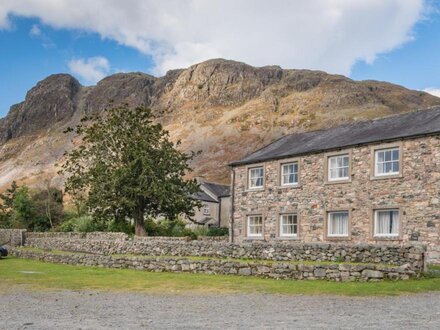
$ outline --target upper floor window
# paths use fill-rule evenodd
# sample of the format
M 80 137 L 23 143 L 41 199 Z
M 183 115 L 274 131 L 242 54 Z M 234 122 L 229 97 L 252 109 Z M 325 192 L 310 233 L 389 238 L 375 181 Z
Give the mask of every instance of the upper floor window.
M 400 172 L 400 150 L 397 146 L 397 148 L 383 149 L 375 151 L 375 175 L 377 176 L 398 175 Z
M 263 233 L 263 219 L 261 215 L 251 215 L 253 216 L 248 216 L 247 223 L 247 236 L 252 237 L 261 237 Z
M 298 233 L 298 226 L 297 215 L 295 214 L 284 214 L 280 216 L 280 237 L 297 237 Z
M 379 237 L 395 237 L 399 236 L 399 226 L 400 218 L 398 209 L 390 209 L 386 210 L 376 210 L 374 213 L 374 236 Z
M 208 204 L 204 204 L 203 207 L 203 214 L 206 215 L 210 215 L 210 209 Z
M 328 215 L 327 236 L 330 237 L 348 237 L 349 235 L 349 212 L 347 211 L 339 211 L 337 212 L 329 212 Z
M 347 180 L 349 179 L 349 157 L 348 153 L 343 155 L 339 155 L 333 156 L 328 157 L 328 181 L 332 181 Z
M 298 184 L 298 162 L 294 162 L 290 163 L 286 163 L 281 165 L 281 185 L 283 186 L 296 185 Z
M 264 170 L 262 166 L 261 167 L 249 168 L 248 171 L 248 179 L 249 177 L 248 187 L 249 189 L 262 188 L 264 185 Z

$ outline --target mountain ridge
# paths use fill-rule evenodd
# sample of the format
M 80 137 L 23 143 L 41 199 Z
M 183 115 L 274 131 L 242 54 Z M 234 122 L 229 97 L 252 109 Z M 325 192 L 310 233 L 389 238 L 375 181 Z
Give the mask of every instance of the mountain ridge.
M 0 119 L 0 188 L 14 179 L 33 185 L 45 180 L 51 180 L 56 185 L 62 185 L 63 178 L 56 176 L 56 164 L 62 157 L 63 152 L 72 148 L 71 136 L 62 134 L 63 128 L 77 124 L 83 115 L 98 114 L 105 108 L 125 104 L 151 108 L 158 121 L 168 130 L 173 140 L 182 140 L 183 150 L 202 150 L 202 154 L 192 163 L 196 173 L 215 181 L 228 182 L 229 177 L 227 164 L 287 133 L 299 132 L 412 111 L 440 104 L 440 99 L 424 92 L 410 90 L 401 86 L 374 80 L 358 81 L 339 75 L 328 74 L 322 71 L 286 69 L 275 66 L 253 67 L 244 63 L 220 59 L 213 59 L 182 69 L 172 70 L 158 78 L 142 72 L 128 73 L 119 73 L 106 77 L 93 86 L 83 86 L 70 74 L 54 74 L 40 81 L 28 92 L 24 101 L 12 106 L 6 117 Z

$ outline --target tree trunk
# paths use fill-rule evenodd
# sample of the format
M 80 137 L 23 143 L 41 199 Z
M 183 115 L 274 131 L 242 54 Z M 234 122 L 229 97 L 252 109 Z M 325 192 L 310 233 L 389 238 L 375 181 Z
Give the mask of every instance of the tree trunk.
M 146 236 L 145 226 L 144 225 L 144 215 L 142 211 L 142 210 L 138 209 L 140 210 L 136 210 L 134 217 L 135 229 L 135 235 L 138 236 Z

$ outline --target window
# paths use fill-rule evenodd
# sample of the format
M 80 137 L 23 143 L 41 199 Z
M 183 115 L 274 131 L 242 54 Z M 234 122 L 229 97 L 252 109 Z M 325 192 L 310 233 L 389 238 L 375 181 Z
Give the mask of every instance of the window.
M 376 150 L 375 153 L 375 176 L 398 175 L 400 172 L 400 152 L 399 148 L 394 148 L 390 149 Z
M 328 158 L 328 181 L 348 180 L 349 178 L 349 155 L 345 154 L 346 155 L 342 155 L 332 156 Z
M 252 216 L 248 216 L 247 231 L 247 235 L 250 237 L 261 237 L 263 232 L 263 219 L 261 215 L 254 215 Z
M 349 212 L 347 211 L 340 211 L 336 212 L 329 212 L 328 215 L 328 228 L 327 236 L 330 237 L 348 237 L 349 225 Z
M 291 162 L 293 163 L 289 163 L 283 164 L 281 166 L 281 185 L 284 186 L 297 185 L 298 183 L 298 162 Z
M 203 214 L 206 215 L 210 215 L 210 209 L 208 204 L 204 204 L 203 207 Z
M 280 216 L 280 237 L 297 237 L 298 233 L 298 226 L 297 215 L 295 214 L 285 214 Z
M 251 168 L 248 170 L 249 182 L 249 186 L 248 184 L 249 189 L 262 188 L 264 183 L 264 171 L 263 167 L 257 167 L 255 168 Z
M 388 210 L 376 210 L 374 218 L 374 236 L 379 237 L 397 237 L 399 234 L 399 209 L 390 209 Z

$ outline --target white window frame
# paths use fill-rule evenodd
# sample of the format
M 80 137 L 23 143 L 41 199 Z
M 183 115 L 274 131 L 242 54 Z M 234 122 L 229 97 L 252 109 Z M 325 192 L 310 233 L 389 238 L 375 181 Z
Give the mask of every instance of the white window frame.
M 339 211 L 332 211 L 328 212 L 327 217 L 327 237 L 332 238 L 347 238 L 349 237 L 350 227 L 350 212 L 345 210 L 341 210 Z M 332 222 L 331 220 L 333 215 L 335 214 L 339 214 L 342 213 L 347 215 L 347 232 L 344 234 L 335 234 L 331 233 L 332 226 Z
M 248 189 L 252 190 L 253 189 L 260 189 L 264 187 L 264 168 L 263 166 L 260 166 L 256 167 L 252 167 L 248 168 Z M 254 171 L 255 170 L 262 170 L 262 175 L 257 177 L 256 178 L 255 184 L 259 178 L 263 179 L 261 180 L 262 184 L 257 186 L 258 185 L 252 185 L 252 171 Z
M 401 213 L 399 208 L 391 208 L 387 209 L 380 209 L 374 210 L 374 237 L 383 238 L 398 238 L 400 235 L 401 217 Z M 397 228 L 396 233 L 378 233 L 378 216 L 379 212 L 389 212 L 392 211 L 396 211 L 397 213 Z
M 206 202 L 203 206 L 203 215 L 210 215 L 210 209 L 209 204 L 206 204 Z
M 402 167 L 401 160 L 401 148 L 399 147 L 389 147 L 391 148 L 386 148 L 378 149 L 374 150 L 374 174 L 376 177 L 391 176 L 395 176 L 400 175 L 401 171 L 401 165 Z M 397 162 L 399 166 L 399 169 L 396 173 L 395 171 L 391 172 L 378 173 L 378 164 L 379 166 L 378 158 L 378 154 L 382 152 L 384 153 L 388 151 L 394 152 L 393 151 L 397 150 L 399 154 L 398 153 L 398 158 L 397 160 L 385 161 L 385 155 L 384 157 L 384 161 L 379 163 L 383 165 L 384 164 L 389 163 L 393 163 Z
M 281 172 L 280 170 L 281 178 L 281 186 L 285 186 L 283 187 L 290 186 L 297 186 L 299 181 L 299 162 L 297 161 L 292 161 L 294 162 L 282 163 L 281 164 Z M 296 182 L 291 183 L 289 182 L 284 182 L 285 175 L 291 175 L 291 174 L 296 175 Z M 292 165 L 296 165 L 296 172 L 289 173 L 287 174 L 284 172 L 284 168 L 285 166 L 289 166 Z
M 250 215 L 248 216 L 247 217 L 247 236 L 250 237 L 263 237 L 263 216 L 261 215 Z M 260 218 L 261 222 L 261 224 L 259 225 L 254 225 L 256 224 L 251 225 L 250 222 L 251 219 L 255 219 L 253 218 Z M 261 232 L 256 234 L 255 233 L 251 233 L 251 227 L 258 227 L 256 226 L 261 226 Z
M 298 237 L 298 231 L 299 227 L 298 220 L 298 215 L 295 213 L 285 213 L 287 214 L 282 214 L 280 215 L 279 224 L 279 236 L 281 237 L 285 237 L 294 238 Z M 283 229 L 285 225 L 286 226 L 288 226 L 291 225 L 294 227 L 294 232 L 292 233 L 284 233 Z M 294 217 L 294 223 L 292 224 L 284 224 L 283 222 L 285 218 L 286 217 L 290 217 L 290 216 Z
M 329 182 L 342 181 L 346 181 L 350 179 L 350 155 L 348 154 L 340 154 L 336 155 L 328 156 L 327 161 L 327 179 Z M 340 177 L 332 178 L 331 174 L 331 170 L 333 169 L 337 169 L 338 170 L 343 168 L 347 168 L 347 176 L 345 177 Z M 337 159 L 339 158 L 347 158 L 348 162 L 347 166 L 337 166 L 334 168 L 331 167 L 331 160 L 333 159 Z

